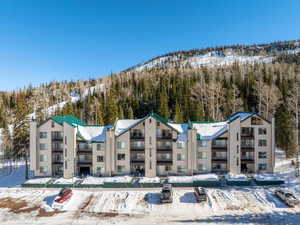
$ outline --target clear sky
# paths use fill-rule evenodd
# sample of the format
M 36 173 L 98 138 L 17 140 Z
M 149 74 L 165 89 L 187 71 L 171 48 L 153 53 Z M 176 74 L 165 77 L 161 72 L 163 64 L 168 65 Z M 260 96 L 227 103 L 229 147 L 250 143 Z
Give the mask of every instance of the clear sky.
M 72 80 L 94 78 L 103 76 L 113 72 L 117 72 L 156 56 L 176 50 L 181 50 L 231 44 L 248 44 L 268 42 L 280 40 L 300 39 L 300 0 L 181 0 L 47 0 L 1 0 L 0 5 L 0 90 L 10 90 L 26 86 L 30 83 L 36 85 L 53 80 Z

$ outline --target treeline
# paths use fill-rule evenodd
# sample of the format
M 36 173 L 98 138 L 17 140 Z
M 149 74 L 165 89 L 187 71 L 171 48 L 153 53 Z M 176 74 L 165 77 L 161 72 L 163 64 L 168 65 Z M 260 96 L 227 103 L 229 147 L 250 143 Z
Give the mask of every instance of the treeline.
M 58 83 L 54 82 L 38 88 L 29 88 L 15 92 L 0 93 L 0 126 L 4 128 L 2 137 L 5 147 L 16 156 L 24 156 L 28 144 L 28 119 L 27 114 L 35 112 L 39 123 L 52 115 L 76 115 L 87 123 L 113 125 L 116 119 L 129 118 L 127 119 L 141 118 L 153 111 L 164 117 L 179 123 L 190 121 L 221 121 L 237 111 L 247 111 L 258 112 L 267 119 L 276 118 L 276 139 L 278 147 L 284 149 L 291 157 L 294 153 L 296 148 L 294 131 L 297 127 L 299 108 L 300 67 L 298 61 L 299 55 L 286 55 L 278 58 L 274 63 L 266 64 L 250 64 L 214 67 L 203 67 L 198 69 L 186 68 L 163 68 L 141 71 L 127 71 L 97 80 Z M 55 111 L 51 114 L 45 113 L 45 109 L 50 106 L 63 101 L 69 101 L 64 107 Z M 74 103 L 70 102 L 71 93 L 79 93 L 80 99 Z M 85 93 L 88 88 L 102 84 L 104 88 Z M 13 127 L 13 134 L 9 130 L 9 124 Z

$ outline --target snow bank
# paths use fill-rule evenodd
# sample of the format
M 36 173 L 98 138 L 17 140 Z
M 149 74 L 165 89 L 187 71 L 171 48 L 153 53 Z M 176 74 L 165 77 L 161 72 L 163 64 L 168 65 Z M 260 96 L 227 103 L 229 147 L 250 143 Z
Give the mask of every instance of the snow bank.
M 281 179 L 275 174 L 256 174 L 255 176 L 254 174 L 254 179 L 258 181 L 272 181 L 283 180 Z
M 231 181 L 248 181 L 248 177 L 247 179 L 246 175 L 242 174 L 235 174 L 229 173 L 225 175 L 226 180 Z
M 217 175 L 215 174 L 198 174 L 200 175 L 190 176 L 170 176 L 168 177 L 168 181 L 171 183 L 193 183 L 195 181 L 217 181 L 219 180 Z
M 130 176 L 125 176 L 107 177 L 99 177 L 87 176 L 89 177 L 85 178 L 81 184 L 104 184 L 104 182 L 108 182 L 125 183 L 130 183 L 132 181 L 132 177 Z
M 150 178 L 144 177 L 140 179 L 139 182 L 140 183 L 160 183 L 160 178 L 158 177 Z
M 68 179 L 62 178 L 58 178 L 60 179 L 55 180 L 53 184 L 72 184 L 81 179 L 76 177 L 75 177 L 73 178 Z
M 43 178 L 37 178 L 31 179 L 26 181 L 25 184 L 45 184 L 53 178 L 50 177 L 47 177 Z

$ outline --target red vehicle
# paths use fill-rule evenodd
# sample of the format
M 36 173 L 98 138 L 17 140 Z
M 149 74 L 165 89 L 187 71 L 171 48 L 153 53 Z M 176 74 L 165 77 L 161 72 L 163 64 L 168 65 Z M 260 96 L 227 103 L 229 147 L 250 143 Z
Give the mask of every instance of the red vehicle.
M 55 202 L 60 203 L 62 203 L 69 199 L 70 199 L 73 194 L 72 190 L 69 188 L 63 188 L 59 193 L 57 199 L 56 197 Z

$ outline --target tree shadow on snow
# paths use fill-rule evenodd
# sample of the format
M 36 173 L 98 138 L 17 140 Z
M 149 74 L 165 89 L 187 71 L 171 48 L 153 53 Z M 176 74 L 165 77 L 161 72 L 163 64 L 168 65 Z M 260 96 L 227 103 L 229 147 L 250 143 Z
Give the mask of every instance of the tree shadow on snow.
M 52 207 L 52 205 L 54 201 L 57 196 L 58 195 L 53 195 L 49 196 L 43 199 L 44 203 L 45 201 L 47 205 L 51 207 Z
M 300 214 L 295 212 L 270 212 L 272 213 L 252 214 L 252 213 L 241 215 L 231 215 L 213 216 L 206 218 L 202 219 L 173 220 L 172 222 L 184 223 L 189 224 L 187 223 L 206 224 L 248 224 L 271 225 L 299 225 Z
M 196 199 L 195 198 L 194 192 L 187 192 L 182 196 L 180 198 L 180 202 L 185 203 L 197 203 Z
M 147 193 L 144 197 L 144 199 L 147 203 L 155 205 L 159 205 L 161 204 L 160 199 L 160 193 Z

